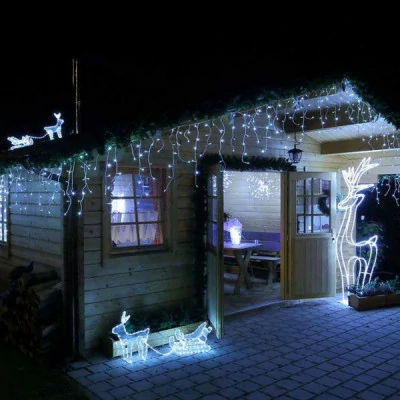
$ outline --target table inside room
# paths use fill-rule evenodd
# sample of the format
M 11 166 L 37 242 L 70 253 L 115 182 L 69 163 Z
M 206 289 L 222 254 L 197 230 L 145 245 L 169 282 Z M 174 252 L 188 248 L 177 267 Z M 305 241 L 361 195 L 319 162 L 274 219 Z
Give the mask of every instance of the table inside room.
M 252 284 L 250 279 L 250 275 L 248 269 L 250 258 L 252 253 L 256 248 L 260 247 L 260 244 L 243 242 L 237 245 L 232 245 L 232 243 L 224 241 L 224 257 L 234 257 L 239 267 L 239 271 L 237 279 L 235 283 L 234 290 L 234 295 L 240 294 L 241 285 L 242 287 L 244 283 L 248 289 Z

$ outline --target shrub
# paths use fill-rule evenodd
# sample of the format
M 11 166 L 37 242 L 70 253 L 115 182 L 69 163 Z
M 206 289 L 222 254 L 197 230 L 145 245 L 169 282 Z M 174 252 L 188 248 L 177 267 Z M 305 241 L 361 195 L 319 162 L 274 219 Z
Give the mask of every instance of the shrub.
M 372 280 L 363 286 L 354 284 L 349 285 L 346 289 L 349 292 L 355 294 L 360 297 L 370 296 L 400 292 L 400 280 L 398 276 L 393 280 L 383 281 L 379 281 L 378 277 Z

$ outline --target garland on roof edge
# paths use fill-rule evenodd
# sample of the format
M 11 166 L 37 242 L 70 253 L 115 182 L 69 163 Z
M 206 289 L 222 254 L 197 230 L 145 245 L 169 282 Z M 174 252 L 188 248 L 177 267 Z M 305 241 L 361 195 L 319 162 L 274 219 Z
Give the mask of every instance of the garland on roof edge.
M 266 171 L 270 170 L 283 171 L 297 171 L 296 166 L 291 164 L 289 160 L 282 157 L 278 158 L 270 157 L 271 158 L 258 156 L 247 157 L 243 162 L 241 157 L 235 156 L 227 156 L 223 157 L 217 154 L 206 154 L 202 159 L 200 163 L 204 167 L 216 164 L 222 164 L 226 170 L 227 169 L 241 171 Z

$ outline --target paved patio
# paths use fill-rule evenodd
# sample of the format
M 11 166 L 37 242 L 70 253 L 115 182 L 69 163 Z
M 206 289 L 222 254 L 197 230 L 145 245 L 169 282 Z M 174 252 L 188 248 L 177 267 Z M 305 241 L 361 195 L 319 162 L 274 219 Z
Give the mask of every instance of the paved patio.
M 295 304 L 285 303 L 279 307 L 265 308 L 225 318 L 225 338 L 218 340 L 211 331 L 207 340 L 212 348 L 211 352 L 188 356 L 169 355 L 165 357 L 149 349 L 148 359 L 142 362 L 135 353 L 133 364 L 128 364 L 119 357 L 111 360 L 99 355 L 70 364 L 67 368 L 68 375 L 85 388 L 92 398 L 105 400 L 198 399 L 219 400 L 230 399 L 331 400 L 344 399 L 367 400 L 400 399 L 400 307 L 386 308 L 359 312 L 339 302 L 339 297 L 306 301 Z M 162 353 L 168 349 L 158 348 Z

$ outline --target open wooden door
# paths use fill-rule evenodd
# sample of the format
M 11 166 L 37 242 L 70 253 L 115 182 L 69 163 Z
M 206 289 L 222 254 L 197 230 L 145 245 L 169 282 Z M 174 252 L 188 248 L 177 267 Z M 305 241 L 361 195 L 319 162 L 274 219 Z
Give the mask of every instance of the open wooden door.
M 298 299 L 332 297 L 336 295 L 336 265 L 334 241 L 334 233 L 336 210 L 336 172 L 321 173 L 301 172 L 287 172 L 282 175 L 282 210 L 283 226 L 281 264 L 281 296 L 285 299 Z
M 213 328 L 217 338 L 222 338 L 223 334 L 224 304 L 223 277 L 224 279 L 223 262 L 223 177 L 220 165 L 209 166 L 207 181 L 207 231 L 206 246 L 207 268 L 207 311 L 209 321 Z

